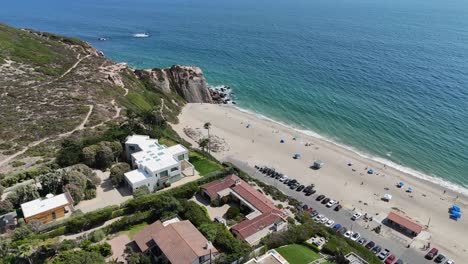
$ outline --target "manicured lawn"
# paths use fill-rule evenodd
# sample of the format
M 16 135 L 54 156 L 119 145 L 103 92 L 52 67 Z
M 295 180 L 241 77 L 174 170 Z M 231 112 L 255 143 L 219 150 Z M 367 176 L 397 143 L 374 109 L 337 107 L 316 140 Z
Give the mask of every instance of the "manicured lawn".
M 122 231 L 118 234 L 124 234 L 128 236 L 130 240 L 133 240 L 133 237 L 135 234 L 136 233 L 148 225 L 146 222 L 144 222 L 139 224 L 131 226 L 131 228 L 127 230 L 123 231 Z
M 202 176 L 221 169 L 222 167 L 221 165 L 215 162 L 208 159 L 197 153 L 193 152 L 191 152 L 189 156 L 189 162 L 194 165 L 195 168 L 199 173 Z
M 275 249 L 278 252 L 291 264 L 301 264 L 308 263 L 321 257 L 320 256 L 320 255 L 305 246 L 296 244 L 286 246 Z

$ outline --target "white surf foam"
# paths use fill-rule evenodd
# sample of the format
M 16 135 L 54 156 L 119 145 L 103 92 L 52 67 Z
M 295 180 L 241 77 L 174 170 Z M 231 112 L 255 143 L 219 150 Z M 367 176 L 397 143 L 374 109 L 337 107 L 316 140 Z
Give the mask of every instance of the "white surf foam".
M 468 196 L 468 188 L 456 184 L 449 181 L 433 175 L 428 175 L 424 173 L 408 167 L 396 163 L 387 159 L 363 152 L 352 147 L 337 142 L 329 138 L 323 136 L 317 133 L 310 130 L 301 129 L 293 126 L 270 118 L 262 114 L 255 112 L 242 108 L 235 106 L 239 111 L 252 115 L 258 118 L 272 122 L 282 126 L 286 128 L 294 130 L 300 133 L 320 139 L 328 142 L 345 149 L 353 152 L 364 158 L 374 161 L 395 169 L 399 171 L 412 176 L 429 182 L 440 186 L 446 189 Z M 391 157 L 391 152 L 388 153 Z

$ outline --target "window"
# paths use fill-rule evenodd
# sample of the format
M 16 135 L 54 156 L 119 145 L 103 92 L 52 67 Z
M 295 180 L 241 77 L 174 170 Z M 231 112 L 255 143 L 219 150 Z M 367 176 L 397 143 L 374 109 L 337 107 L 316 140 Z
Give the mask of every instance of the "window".
M 179 154 L 178 159 L 179 161 L 184 160 L 184 154 L 180 155 Z
M 178 167 L 173 167 L 172 169 L 171 167 L 171 172 L 177 171 L 178 169 Z
M 162 177 L 168 176 L 168 171 L 166 170 L 167 171 L 162 171 L 159 175 Z
M 55 221 L 56 217 L 56 212 L 54 212 L 56 211 L 52 212 L 52 219 L 54 219 Z

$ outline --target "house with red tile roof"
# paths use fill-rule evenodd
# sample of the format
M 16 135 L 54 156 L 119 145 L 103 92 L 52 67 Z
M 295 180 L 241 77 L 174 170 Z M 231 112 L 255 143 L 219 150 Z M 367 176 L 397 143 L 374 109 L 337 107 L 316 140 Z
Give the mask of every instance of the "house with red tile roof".
M 229 175 L 223 179 L 206 184 L 200 187 L 202 195 L 211 201 L 217 200 L 221 200 L 227 197 L 239 202 L 240 204 L 248 207 L 252 211 L 246 217 L 246 219 L 235 225 L 231 228 L 231 232 L 237 237 L 252 245 L 258 244 L 260 239 L 273 232 L 287 229 L 286 214 L 275 206 L 271 200 L 236 175 Z
M 134 242 L 137 249 L 141 252 L 152 255 L 155 259 L 164 263 L 167 261 L 173 264 L 202 264 L 212 262 L 218 254 L 217 250 L 196 228 L 189 220 L 180 221 L 178 217 L 164 222 L 157 221 L 141 230 L 134 235 Z

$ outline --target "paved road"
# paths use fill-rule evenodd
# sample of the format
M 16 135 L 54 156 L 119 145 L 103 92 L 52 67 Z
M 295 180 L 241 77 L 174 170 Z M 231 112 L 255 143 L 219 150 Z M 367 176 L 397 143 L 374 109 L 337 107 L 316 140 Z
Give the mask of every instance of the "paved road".
M 313 195 L 309 196 L 305 196 L 303 192 L 299 192 L 292 190 L 286 185 L 273 178 L 266 176 L 255 169 L 250 165 L 244 162 L 230 158 L 224 160 L 234 164 L 251 176 L 260 180 L 277 188 L 286 194 L 308 205 L 327 217 L 331 219 L 352 231 L 358 232 L 369 241 L 374 241 L 376 244 L 388 249 L 399 258 L 405 261 L 405 263 L 416 264 L 434 263 L 424 259 L 425 251 L 413 248 L 407 248 L 409 238 L 404 239 L 401 235 L 396 234 L 387 227 L 382 225 L 382 233 L 385 233 L 392 238 L 390 239 L 371 231 L 372 228 L 380 224 L 377 220 L 367 223 L 362 218 L 357 221 L 352 221 L 351 217 L 355 212 L 344 208 L 338 212 L 337 212 L 330 208 L 327 208 L 319 202 L 316 201 L 316 197 L 321 194 L 320 191 L 320 186 L 316 186 L 317 192 Z M 369 230 L 364 227 L 369 224 L 370 226 Z

